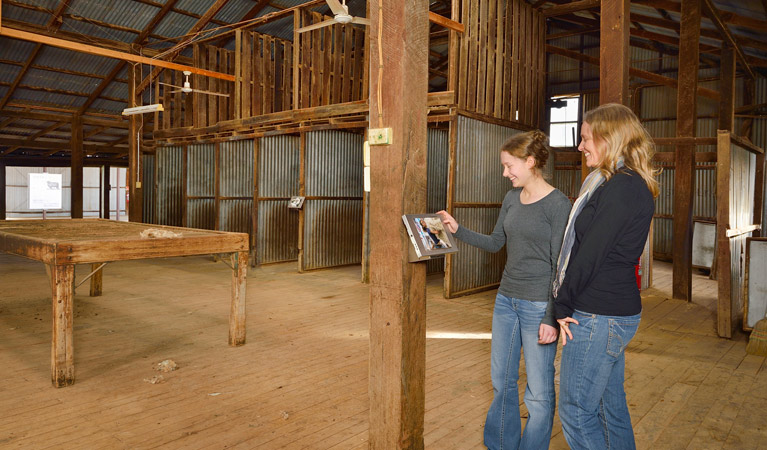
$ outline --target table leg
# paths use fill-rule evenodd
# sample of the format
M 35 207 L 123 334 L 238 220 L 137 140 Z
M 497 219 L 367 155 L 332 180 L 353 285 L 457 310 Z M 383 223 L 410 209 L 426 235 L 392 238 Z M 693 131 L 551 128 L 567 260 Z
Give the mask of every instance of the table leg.
M 55 387 L 61 387 L 74 384 L 75 379 L 73 357 L 73 308 L 74 286 L 74 265 L 57 265 L 51 267 L 51 275 L 53 314 L 51 364 L 51 370 L 52 382 Z
M 246 336 L 246 280 L 248 261 L 248 251 L 232 253 L 231 255 L 232 269 L 232 296 L 229 323 L 229 345 L 233 346 L 237 346 L 245 344 Z
M 102 294 L 103 281 L 102 279 L 103 269 L 98 268 L 102 265 L 98 263 L 94 263 L 91 267 L 91 271 L 95 271 L 92 276 L 90 280 L 90 296 L 92 297 L 101 296 Z

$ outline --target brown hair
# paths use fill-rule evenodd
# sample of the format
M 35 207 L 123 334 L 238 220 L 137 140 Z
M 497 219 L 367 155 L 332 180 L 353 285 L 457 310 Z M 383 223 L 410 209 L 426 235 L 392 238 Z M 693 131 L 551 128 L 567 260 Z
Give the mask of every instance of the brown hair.
M 639 174 L 645 182 L 655 198 L 659 192 L 658 182 L 655 178 L 658 172 L 652 165 L 652 158 L 655 152 L 655 148 L 653 140 L 631 109 L 623 105 L 614 103 L 609 103 L 588 111 L 582 119 L 590 125 L 594 139 L 603 142 L 605 146 L 603 158 L 598 168 L 608 181 L 616 171 L 616 163 L 622 158 L 625 166 Z
M 543 175 L 543 168 L 545 167 L 550 154 L 550 150 L 548 144 L 548 136 L 540 130 L 534 130 L 514 135 L 507 140 L 501 147 L 501 151 L 505 151 L 511 155 L 524 160 L 529 157 L 533 157 L 535 161 L 534 169 L 539 175 Z

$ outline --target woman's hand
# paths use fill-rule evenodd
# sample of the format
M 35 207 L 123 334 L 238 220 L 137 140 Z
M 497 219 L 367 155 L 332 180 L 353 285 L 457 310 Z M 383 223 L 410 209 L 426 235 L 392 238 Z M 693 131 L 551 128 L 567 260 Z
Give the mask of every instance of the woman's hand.
M 456 233 L 459 227 L 459 225 L 455 219 L 450 214 L 443 210 L 436 212 L 437 215 L 439 215 L 442 221 L 451 233 Z
M 557 337 L 558 331 L 555 327 L 542 323 L 539 327 L 539 335 L 538 344 L 547 344 L 551 343 L 555 341 Z
M 567 317 L 563 319 L 556 319 L 560 326 L 560 332 L 561 344 L 565 347 L 567 340 L 568 336 L 572 341 L 573 337 L 571 332 L 569 329 L 569 324 L 573 322 L 576 326 L 580 323 L 576 320 L 571 317 Z

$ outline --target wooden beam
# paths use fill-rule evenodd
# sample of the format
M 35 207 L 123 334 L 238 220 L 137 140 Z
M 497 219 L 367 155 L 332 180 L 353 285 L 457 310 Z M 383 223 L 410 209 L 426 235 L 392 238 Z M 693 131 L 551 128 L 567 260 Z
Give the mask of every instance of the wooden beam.
M 629 68 L 631 64 L 630 58 L 629 37 L 630 24 L 629 20 L 630 0 L 605 0 L 601 2 L 600 41 L 600 94 L 599 98 L 600 104 L 610 103 L 629 104 Z
M 65 122 L 72 122 L 72 114 L 41 113 L 41 112 L 22 110 L 14 110 L 4 109 L 0 111 L 0 116 L 31 119 L 44 121 Z M 103 126 L 111 128 L 117 128 L 126 129 L 128 126 L 127 120 L 123 121 L 113 121 L 94 118 L 86 116 L 82 116 L 82 122 L 86 125 Z
M 734 37 L 728 27 L 723 21 L 719 11 L 713 3 L 712 0 L 702 0 L 703 6 L 707 15 L 721 33 L 723 38 L 733 49 L 737 58 L 741 63 L 742 67 L 751 79 L 755 79 L 756 75 L 751 68 L 739 44 Z
M 695 187 L 695 146 L 683 144 L 676 147 L 675 161 L 673 215 L 673 261 L 672 294 L 675 299 L 691 301 L 692 291 L 692 222 Z M 696 133 L 697 111 L 697 100 L 696 91 L 698 82 L 701 5 L 700 0 L 682 0 L 680 27 L 679 83 L 677 91 L 677 110 L 676 137 L 694 137 Z
M 720 73 L 720 91 L 719 114 L 719 122 L 718 129 L 734 132 L 735 108 L 735 99 L 736 89 L 735 91 L 736 69 L 735 50 L 732 45 L 725 43 L 722 50 Z
M 464 33 L 465 29 L 464 25 L 459 22 L 447 18 L 433 12 L 429 11 L 428 15 L 430 22 L 447 28 L 452 31 L 455 31 L 460 33 Z
M 392 144 L 371 147 L 370 237 L 371 277 L 370 295 L 369 418 L 369 448 L 377 449 L 423 448 L 425 388 L 425 263 L 408 263 L 409 238 L 401 222 L 401 214 L 425 212 L 426 158 L 428 59 L 426 51 L 410 51 L 411 48 L 422 48 L 428 41 L 427 13 L 429 4 L 421 0 L 370 0 L 370 62 L 384 60 L 384 65 L 370 64 L 370 128 L 392 128 Z
M 181 71 L 187 70 L 197 74 L 229 81 L 233 81 L 234 77 L 230 75 L 175 63 L 117 51 L 80 43 L 72 41 L 35 34 L 4 26 L 0 32 L 0 36 L 40 43 L 70 50 L 142 64 Z
M 0 146 L 5 146 L 32 149 L 54 150 L 67 152 L 71 151 L 71 141 L 44 141 L 38 140 L 32 141 L 28 141 L 24 139 L 17 139 L 0 137 Z M 127 153 L 125 147 L 118 147 L 113 144 L 82 144 L 86 153 Z
M 725 130 L 718 130 L 716 185 L 716 207 L 717 213 L 715 256 L 715 263 L 718 268 L 717 275 L 718 294 L 717 299 L 717 332 L 720 337 L 728 338 L 732 336 L 731 306 L 731 253 L 730 240 L 727 236 L 727 230 L 730 225 L 730 176 L 731 146 L 730 133 Z
M 202 30 L 229 0 L 216 0 L 196 23 L 191 28 L 186 35 L 193 35 Z M 146 88 L 157 76 L 162 70 L 162 66 L 157 66 L 136 88 L 137 95 L 140 95 Z M 191 43 L 191 38 L 184 40 L 178 44 L 167 54 L 166 58 L 171 61 L 176 58 L 187 44 Z M 228 78 L 220 78 L 229 81 L 234 81 L 234 76 L 227 75 Z M 203 75 L 202 73 L 196 72 L 191 72 Z
M 648 80 L 663 85 L 675 88 L 678 86 L 678 80 L 660 75 L 650 72 L 633 68 L 629 68 L 629 75 Z M 568 57 L 589 63 L 599 67 L 599 60 L 595 57 L 585 55 L 577 51 L 560 48 L 550 45 L 546 45 L 546 52 Z M 701 87 L 697 87 L 697 95 L 717 100 L 719 99 L 719 93 L 710 89 Z
M 569 14 L 580 11 L 598 8 L 602 2 L 599 0 L 580 0 L 558 5 L 556 5 L 542 11 L 545 18 Z
M 107 164 L 103 165 L 102 190 L 102 199 L 103 205 L 102 218 L 106 219 L 110 219 L 110 212 L 111 208 L 110 204 L 111 178 L 111 166 Z M 119 198 L 117 204 L 119 208 Z
M 71 218 L 83 218 L 83 158 L 84 154 L 83 145 L 83 133 L 81 116 L 75 115 L 72 122 L 71 151 L 71 188 L 70 192 L 71 198 Z

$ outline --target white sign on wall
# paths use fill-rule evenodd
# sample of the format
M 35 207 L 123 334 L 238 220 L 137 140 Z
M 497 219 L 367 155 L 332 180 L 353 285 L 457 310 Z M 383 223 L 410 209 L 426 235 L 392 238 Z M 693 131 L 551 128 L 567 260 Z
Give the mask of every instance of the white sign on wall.
M 61 209 L 62 205 L 63 179 L 61 174 L 45 173 L 29 173 L 29 208 L 33 210 L 36 209 L 48 210 Z

